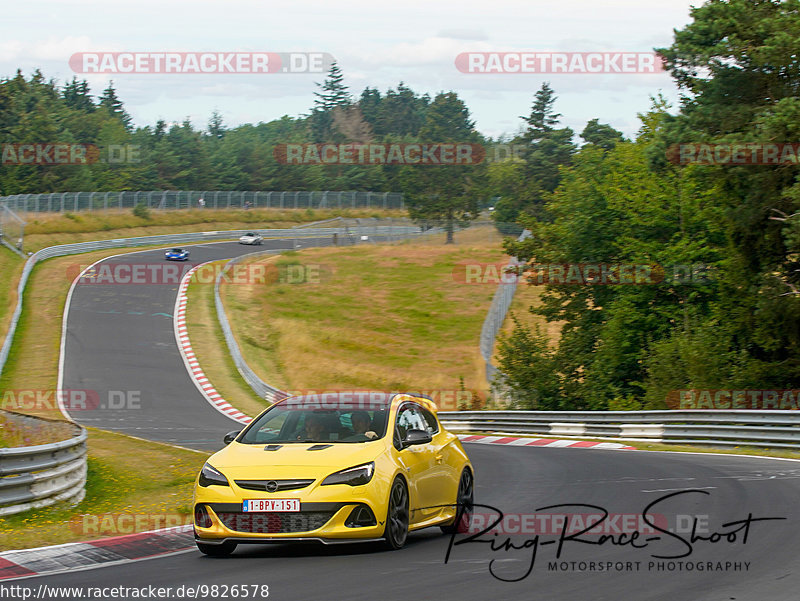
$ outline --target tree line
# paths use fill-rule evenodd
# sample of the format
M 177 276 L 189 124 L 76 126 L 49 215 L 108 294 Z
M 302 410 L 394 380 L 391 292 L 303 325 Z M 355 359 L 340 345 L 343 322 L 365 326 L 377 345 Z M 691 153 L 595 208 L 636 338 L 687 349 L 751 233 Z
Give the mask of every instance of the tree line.
M 526 171 L 526 186 L 553 188 L 556 165 L 574 148 L 571 130 L 559 130 L 561 138 L 553 142 L 557 154 L 542 146 L 533 156 L 518 151 L 515 159 L 507 145 L 519 149 L 535 140 L 542 125 L 535 111 L 527 119 L 527 133 L 513 138 L 489 139 L 476 130 L 469 109 L 456 92 L 418 93 L 402 82 L 384 92 L 369 86 L 358 95 L 351 94 L 339 65 L 333 64 L 324 81 L 318 83 L 308 114 L 228 128 L 216 110 L 204 128 L 197 129 L 188 119 L 169 125 L 161 119 L 154 124 L 136 127 L 111 81 L 96 100 L 87 82 L 74 79 L 63 84 L 45 77 L 38 69 L 28 79 L 18 70 L 16 76 L 0 79 L 0 147 L 4 154 L 0 166 L 0 195 L 77 191 L 140 190 L 346 190 L 404 193 L 412 217 L 430 220 L 442 219 L 451 235 L 458 224 L 466 224 L 501 196 L 498 216 L 513 223 L 519 212 L 519 200 L 509 201 L 521 184 L 506 180 L 509 162 L 525 159 L 526 164 L 542 163 Z M 483 151 L 474 163 L 442 166 L 397 164 L 354 165 L 340 164 L 283 165 L 276 149 L 283 145 L 302 145 L 323 143 L 404 145 L 449 143 L 475 145 Z M 36 144 L 41 146 L 53 144 L 92 145 L 100 149 L 93 159 L 81 164 L 30 164 L 14 161 L 14 147 Z M 613 131 L 594 120 L 587 128 L 589 137 Z M 114 148 L 123 149 L 119 155 L 107 154 Z
M 800 142 L 800 69 L 796 57 L 796 40 L 800 39 L 800 4 L 795 0 L 712 0 L 691 11 L 691 22 L 675 33 L 672 45 L 658 50 L 683 95 L 675 111 L 658 95 L 647 113 L 639 115 L 641 126 L 634 140 L 625 140 L 596 123 L 589 126 L 590 142 L 577 149 L 566 144 L 570 133 L 558 128 L 551 95 L 543 91 L 537 96 L 536 121 L 530 131 L 531 159 L 522 164 L 508 164 L 497 186 L 503 185 L 503 210 L 533 232 L 530 240 L 505 243 L 509 252 L 533 264 L 662 266 L 659 277 L 641 285 L 603 285 L 560 279 L 547 285 L 533 313 L 561 326 L 558 341 L 548 340 L 541 329 L 526 326 L 517 314 L 513 333 L 500 343 L 500 367 L 520 407 L 559 410 L 665 408 L 670 395 L 682 390 L 791 390 L 800 388 L 800 192 L 797 161 L 791 145 Z M 676 160 L 676 144 L 728 147 L 747 144 L 785 146 L 786 160 L 777 165 L 726 161 L 724 152 L 715 165 Z M 560 164 L 558 170 L 544 169 L 536 153 L 546 154 Z

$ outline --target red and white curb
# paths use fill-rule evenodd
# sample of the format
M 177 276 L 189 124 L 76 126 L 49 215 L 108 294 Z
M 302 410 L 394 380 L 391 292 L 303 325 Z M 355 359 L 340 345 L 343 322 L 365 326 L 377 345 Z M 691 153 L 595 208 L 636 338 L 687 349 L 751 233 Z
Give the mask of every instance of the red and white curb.
M 201 267 L 212 262 L 207 262 L 195 266 L 184 275 L 179 286 L 174 315 L 174 330 L 179 349 L 190 376 L 198 389 L 207 401 L 217 410 L 228 417 L 243 424 L 248 424 L 252 421 L 252 417 L 246 415 L 227 402 L 216 390 L 206 376 L 201 368 L 191 345 L 186 324 L 186 310 L 188 301 L 187 290 L 192 274 Z
M 159 530 L 107 538 L 86 542 L 64 544 L 40 548 L 0 552 L 0 581 L 78 570 L 162 556 L 195 548 L 192 525 Z
M 461 434 L 457 436 L 462 442 L 486 444 L 496 444 L 514 446 L 551 447 L 552 448 L 588 448 L 622 450 L 635 450 L 635 447 L 613 442 L 604 442 L 571 440 L 540 438 L 533 438 L 509 436 L 471 435 Z

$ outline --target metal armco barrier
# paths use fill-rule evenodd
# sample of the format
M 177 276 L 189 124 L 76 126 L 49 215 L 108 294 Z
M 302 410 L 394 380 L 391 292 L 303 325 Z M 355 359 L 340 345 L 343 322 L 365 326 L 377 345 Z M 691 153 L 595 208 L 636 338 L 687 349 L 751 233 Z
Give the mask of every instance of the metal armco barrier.
M 22 309 L 23 295 L 27 281 L 36 263 L 49 258 L 109 249 L 144 246 L 176 245 L 195 242 L 218 241 L 237 239 L 248 232 L 257 232 L 266 238 L 297 239 L 312 237 L 330 237 L 334 234 L 341 235 L 346 231 L 341 228 L 268 229 L 253 229 L 246 230 L 213 231 L 128 238 L 70 244 L 48 247 L 37 252 L 29 257 L 23 269 L 17 289 L 17 302 L 6 337 L 0 350 L 0 376 L 7 360 Z M 374 224 L 369 227 L 369 234 L 384 236 L 408 236 L 419 235 L 421 229 L 417 226 L 403 225 L 386 226 Z
M 287 394 L 263 381 L 250 367 L 245 360 L 228 321 L 220 294 L 220 286 L 221 280 L 229 268 L 245 258 L 252 258 L 258 256 L 273 254 L 278 254 L 283 251 L 275 250 L 264 251 L 264 252 L 245 255 L 233 259 L 226 263 L 225 267 L 218 275 L 215 282 L 214 293 L 215 305 L 218 319 L 231 356 L 241 376 L 258 396 L 272 403 L 286 397 Z
M 87 474 L 86 449 L 87 431 L 76 424 L 61 422 L 66 429 L 70 429 L 74 434 L 71 438 L 59 442 L 33 446 L 0 449 L 0 516 L 10 515 L 37 508 L 48 506 L 61 501 L 78 502 L 84 497 Z M 6 412 L 2 413 L 7 420 L 26 424 L 41 420 L 37 418 Z
M 666 410 L 662 411 L 599 411 L 595 412 L 519 411 L 484 411 L 440 412 L 439 416 L 444 426 L 452 431 L 461 433 L 484 432 L 499 434 L 532 434 L 550 436 L 603 438 L 684 444 L 724 446 L 750 446 L 800 448 L 800 411 L 782 410 L 759 411 L 755 410 Z
M 496 337 L 504 322 L 517 288 L 517 281 L 498 284 L 489 310 L 483 324 L 480 339 L 480 352 L 485 362 L 486 378 L 492 387 L 496 390 L 497 379 L 502 377 L 498 369 L 491 363 Z M 526 240 L 532 233 L 528 230 L 524 230 L 516 241 Z M 508 267 L 517 265 L 519 261 L 515 258 L 509 262 Z
M 217 276 L 214 290 L 215 304 L 218 320 L 231 356 L 240 374 L 253 391 L 260 397 L 272 403 L 287 397 L 287 393 L 270 385 L 259 377 L 246 361 L 236 340 L 225 311 L 220 292 L 221 279 L 227 270 L 232 266 L 243 260 L 248 260 L 258 256 L 280 253 L 281 251 L 270 250 L 259 253 L 252 253 L 229 260 L 222 271 Z M 342 238 L 342 243 L 347 245 L 357 243 L 357 236 L 372 234 L 394 240 L 416 236 L 423 236 L 441 233 L 442 229 L 438 227 L 430 228 L 424 231 L 419 228 L 415 228 L 393 226 L 387 227 L 374 225 L 368 226 L 363 223 L 369 220 L 357 220 L 358 224 L 354 227 L 343 226 L 340 230 L 345 234 Z M 302 226 L 296 226 L 295 231 L 299 230 L 304 233 L 310 231 Z M 335 218 L 324 222 L 340 220 L 342 218 Z

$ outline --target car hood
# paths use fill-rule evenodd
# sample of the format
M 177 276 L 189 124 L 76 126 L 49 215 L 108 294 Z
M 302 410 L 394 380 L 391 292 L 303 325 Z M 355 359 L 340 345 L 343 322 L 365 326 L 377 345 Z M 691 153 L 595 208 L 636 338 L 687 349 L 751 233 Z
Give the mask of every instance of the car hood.
M 372 461 L 385 450 L 385 441 L 379 440 L 374 442 L 360 443 L 296 443 L 268 445 L 264 444 L 241 444 L 234 441 L 208 459 L 209 463 L 229 477 L 234 478 L 253 478 L 255 471 L 260 473 L 264 469 L 268 469 L 270 478 L 297 477 L 320 477 L 336 471 Z M 275 450 L 264 450 L 277 447 Z M 311 450 L 315 447 L 319 450 Z

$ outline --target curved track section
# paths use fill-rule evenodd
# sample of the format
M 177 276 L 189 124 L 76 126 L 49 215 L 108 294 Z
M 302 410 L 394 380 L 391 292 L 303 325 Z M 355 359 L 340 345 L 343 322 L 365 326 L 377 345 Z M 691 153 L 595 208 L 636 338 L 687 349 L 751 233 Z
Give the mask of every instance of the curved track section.
M 138 586 L 171 587 L 171 598 L 178 598 L 178 587 L 268 585 L 270 600 L 429 599 L 484 601 L 488 599 L 697 600 L 795 600 L 800 589 L 800 542 L 796 499 L 800 496 L 800 463 L 763 458 L 466 444 L 477 471 L 476 502 L 499 509 L 510 517 L 501 534 L 480 536 L 485 541 L 454 545 L 445 564 L 450 539 L 433 529 L 411 534 L 406 549 L 385 553 L 373 544 L 330 546 L 241 546 L 231 558 L 211 559 L 194 550 L 159 558 L 77 572 L 16 580 L 22 586 Z M 222 435 L 238 425 L 208 405 L 187 374 L 173 334 L 172 317 L 178 286 L 76 286 L 66 318 L 63 388 L 96 390 L 104 400 L 116 391 L 138 391 L 138 407 L 102 407 L 71 413 L 81 423 L 202 450 L 219 449 Z M 598 536 L 578 536 L 594 543 L 564 539 L 559 549 L 559 528 L 536 521 L 541 512 L 566 513 L 572 521 L 605 509 L 627 535 L 598 543 Z M 192 247 L 193 263 L 246 254 L 254 249 L 226 243 Z M 649 504 L 662 498 L 650 511 L 665 531 L 643 530 L 639 539 L 631 540 L 641 521 L 625 527 L 624 519 L 637 519 Z M 161 261 L 161 250 L 111 257 L 110 262 L 147 263 Z M 195 598 L 220 599 L 222 589 L 200 591 Z M 250 589 L 249 598 L 263 599 L 262 589 Z M 691 527 L 697 518 L 697 539 L 692 543 Z M 759 518 L 786 518 L 781 520 L 754 521 Z M 491 508 L 478 510 L 492 516 Z M 544 511 L 550 505 L 566 506 Z
M 68 412 L 78 423 L 199 450 L 213 451 L 222 447 L 221 433 L 241 428 L 241 424 L 216 411 L 200 393 L 188 374 L 175 340 L 172 324 L 179 284 L 78 284 L 74 286 L 66 316 L 60 390 L 90 390 L 90 397 L 97 400 Z M 191 246 L 191 265 L 271 249 L 291 249 L 295 243 L 291 240 L 265 240 L 262 246 L 252 247 L 230 242 Z M 164 265 L 163 249 L 115 256 L 100 262 L 97 269 L 106 264 L 111 268 L 120 265 Z M 298 243 L 302 247 L 330 245 L 331 239 L 301 239 Z
M 533 547 L 493 552 L 488 543 L 470 543 L 454 546 L 448 564 L 444 564 L 449 538 L 432 529 L 410 535 L 407 547 L 398 552 L 382 551 L 373 544 L 330 546 L 242 546 L 228 559 L 211 559 L 194 550 L 162 558 L 80 572 L 17 580 L 16 585 L 85 586 L 90 583 L 114 586 L 196 587 L 200 585 L 269 585 L 269 599 L 308 600 L 440 599 L 444 600 L 529 599 L 571 599 L 656 601 L 673 599 L 779 601 L 796 599 L 800 580 L 797 557 L 799 552 L 796 500 L 800 492 L 800 470 L 797 463 L 757 458 L 725 456 L 467 445 L 477 473 L 476 502 L 496 507 L 508 515 L 530 515 L 543 506 L 568 503 L 593 504 L 615 514 L 639 515 L 650 502 L 685 489 L 704 490 L 667 499 L 652 510 L 673 523 L 676 516 L 697 516 L 706 532 L 732 530 L 721 525 L 752 517 L 787 517 L 784 521 L 752 522 L 746 541 L 696 542 L 691 556 L 670 560 L 653 558 L 652 554 L 671 555 L 685 553 L 686 545 L 664 534 L 644 548 L 613 544 L 595 545 L 566 541 L 557 561 L 557 544 L 543 544 L 559 536 L 541 534 L 534 566 L 528 576 L 514 583 L 494 578 L 490 571 L 507 580 L 521 578 L 530 566 Z M 589 570 L 590 562 L 612 564 L 610 571 Z M 535 534 L 512 537 L 515 545 L 523 547 Z M 483 536 L 499 547 L 506 536 Z M 583 507 L 570 507 L 574 514 L 595 512 Z M 210 591 L 197 598 L 213 599 Z

